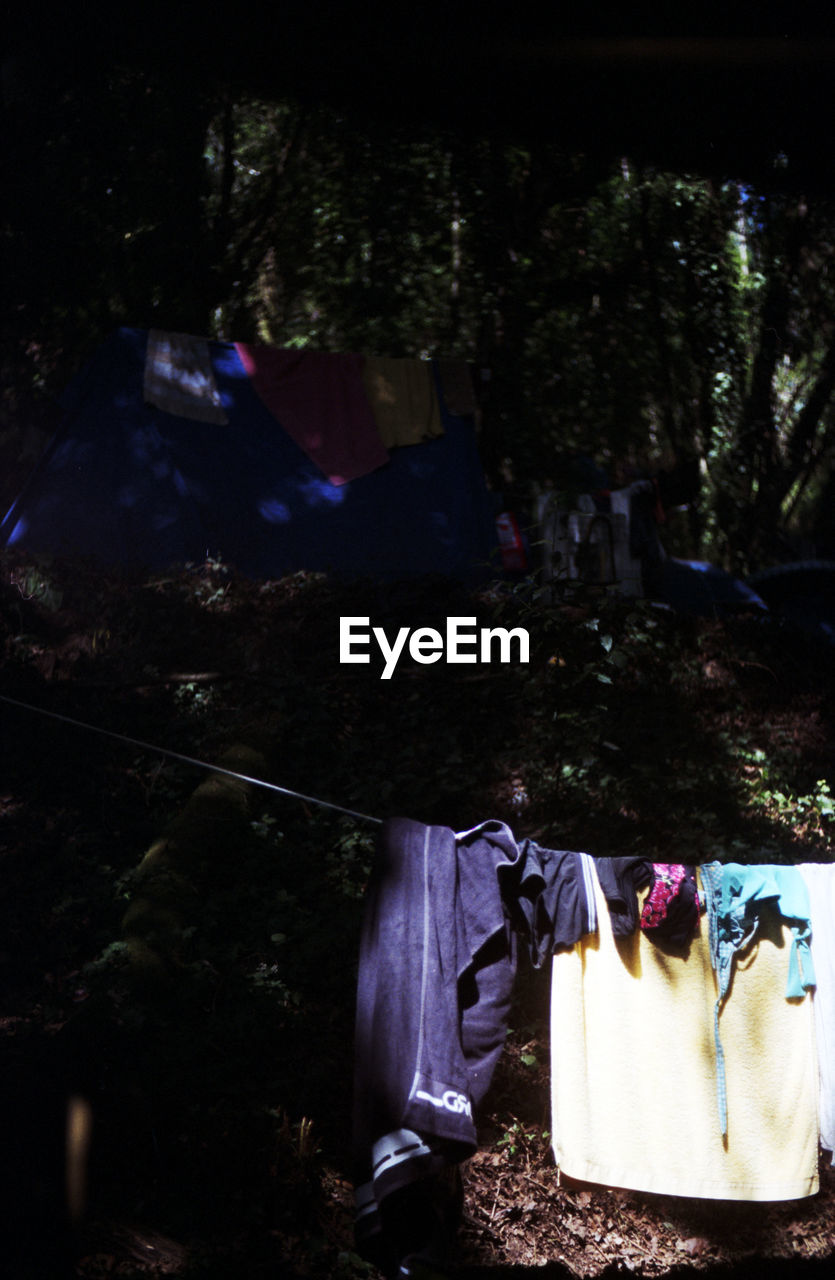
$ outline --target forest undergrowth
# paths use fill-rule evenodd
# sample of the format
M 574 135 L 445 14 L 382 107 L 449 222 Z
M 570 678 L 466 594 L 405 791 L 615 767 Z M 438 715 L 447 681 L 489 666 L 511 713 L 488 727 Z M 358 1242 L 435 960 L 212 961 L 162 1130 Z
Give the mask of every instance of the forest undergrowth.
M 527 583 L 467 591 L 442 580 L 341 586 L 313 573 L 254 583 L 218 561 L 157 575 L 112 573 L 85 562 L 5 557 L 0 585 L 1 696 L 53 714 L 52 718 L 0 701 L 0 855 L 4 1146 L 3 1203 L 15 1206 L 4 1247 L 11 1277 L 344 1277 L 375 1276 L 353 1249 L 350 1174 L 351 1043 L 358 935 L 377 828 L 315 800 L 376 818 L 401 815 L 462 830 L 492 816 L 549 847 L 675 861 L 830 861 L 835 855 L 835 674 L 831 651 L 813 637 L 747 614 L 715 620 L 680 616 L 642 602 L 593 595 L 549 603 Z M 558 1181 L 549 1144 L 547 974 L 522 970 L 509 1040 L 479 1122 L 480 1149 L 463 1169 L 465 1198 L 456 1262 L 460 1276 L 664 1274 L 737 1267 L 824 1266 L 835 1248 L 835 1177 L 821 1160 L 821 1192 L 808 1200 L 770 1206 L 688 1201 Z M 454 666 L 401 660 L 390 680 L 381 680 L 382 662 L 340 664 L 338 621 L 343 615 L 366 616 L 387 630 L 442 625 L 450 615 L 530 630 L 530 663 Z M 93 1135 L 78 1221 L 67 1224 L 64 1206 L 64 1128 L 68 1096 L 90 1100 Z M 236 783 L 152 747 L 211 764 L 246 761 L 249 773 L 305 798 Z

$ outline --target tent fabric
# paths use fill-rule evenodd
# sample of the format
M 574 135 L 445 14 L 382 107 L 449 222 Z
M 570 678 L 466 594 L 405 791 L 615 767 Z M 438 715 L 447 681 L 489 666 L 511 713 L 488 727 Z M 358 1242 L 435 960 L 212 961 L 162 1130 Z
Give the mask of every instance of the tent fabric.
M 652 599 L 668 604 L 677 611 L 702 616 L 722 617 L 744 611 L 767 612 L 767 605 L 752 587 L 709 562 L 679 559 L 670 557 L 653 564 L 645 575 L 645 593 Z
M 824 560 L 807 560 L 780 565 L 764 570 L 748 579 L 748 585 L 760 595 L 772 612 L 795 629 L 811 634 L 828 643 L 835 643 L 835 562 Z
M 443 397 L 450 412 L 465 416 L 476 416 L 478 407 L 469 366 L 464 360 L 438 360 L 438 370 Z
M 333 485 L 341 485 L 384 465 L 390 458 L 380 436 L 362 381 L 363 357 L 352 354 L 336 354 L 235 343 L 235 349 L 258 395 L 280 424 Z
M 0 525 L 0 545 L 39 552 L 88 555 L 108 563 L 156 569 L 218 556 L 249 577 L 274 577 L 300 569 L 329 572 L 342 579 L 398 580 L 431 573 L 471 582 L 487 576 L 495 532 L 471 423 L 442 410 L 444 435 L 418 446 L 394 450 L 385 466 L 342 486 L 332 485 L 276 421 L 254 390 L 232 343 L 209 342 L 212 370 L 229 425 L 222 428 L 171 415 L 143 402 L 143 379 L 147 331 L 123 328 L 106 341 L 65 392 L 63 422 L 33 474 Z

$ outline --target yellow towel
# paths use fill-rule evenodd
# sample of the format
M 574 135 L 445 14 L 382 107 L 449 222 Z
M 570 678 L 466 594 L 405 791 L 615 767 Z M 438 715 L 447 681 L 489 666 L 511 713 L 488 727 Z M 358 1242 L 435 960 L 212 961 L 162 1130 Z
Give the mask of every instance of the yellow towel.
M 363 374 L 366 392 L 381 439 L 387 448 L 417 444 L 426 439 L 442 435 L 443 429 L 435 384 L 430 362 L 413 359 L 366 357 Z
M 747 1200 L 783 1200 L 813 1195 L 818 1189 L 817 1067 L 811 999 L 786 1000 L 785 975 L 791 936 L 776 913 L 765 914 L 756 941 L 738 956 L 730 994 L 720 1016 L 720 1030 L 726 1057 L 729 1135 L 723 1140 L 717 1115 L 713 1010 L 717 989 L 709 955 L 706 919 L 686 953 L 666 953 L 642 932 L 615 941 L 604 897 L 595 884 L 600 931 L 554 957 L 552 991 L 552 1080 L 553 1144 L 558 1167 L 572 1178 L 631 1189 L 693 1197 Z

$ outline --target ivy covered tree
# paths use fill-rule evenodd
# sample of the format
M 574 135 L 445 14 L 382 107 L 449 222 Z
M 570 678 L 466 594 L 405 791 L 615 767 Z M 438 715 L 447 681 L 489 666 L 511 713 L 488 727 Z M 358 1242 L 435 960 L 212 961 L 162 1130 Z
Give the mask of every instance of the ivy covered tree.
M 747 192 L 740 206 L 739 227 L 738 290 L 745 346 L 732 418 L 719 441 L 717 473 L 725 481 L 717 499 L 717 515 L 737 556 L 747 547 L 755 560 L 779 554 L 785 534 L 817 525 L 828 516 L 821 499 L 835 464 L 835 291 L 829 265 L 835 233 L 835 211 L 829 203 L 809 203 L 801 194 L 772 192 L 760 195 Z

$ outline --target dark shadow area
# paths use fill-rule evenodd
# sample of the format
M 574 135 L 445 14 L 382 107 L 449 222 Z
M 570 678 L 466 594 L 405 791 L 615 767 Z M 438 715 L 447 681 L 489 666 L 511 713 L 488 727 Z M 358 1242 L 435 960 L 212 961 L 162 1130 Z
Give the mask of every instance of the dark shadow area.
M 832 676 L 808 641 L 741 619 L 717 624 L 594 599 L 572 608 L 541 607 L 525 592 L 470 593 L 437 579 L 382 589 L 366 582 L 347 590 L 312 574 L 255 584 L 218 563 L 146 579 L 115 577 L 86 564 L 23 561 L 7 566 L 2 602 L 4 657 L 0 693 L 217 764 L 234 742 L 265 754 L 268 780 L 379 817 L 401 814 L 461 830 L 492 816 L 552 847 L 669 857 L 670 850 L 749 861 L 831 857 L 831 830 L 821 813 L 778 812 L 766 790 L 802 795 L 831 773 Z M 207 857 L 178 884 L 175 958 L 169 982 L 138 984 L 126 978 L 123 921 L 142 890 L 136 871 L 205 780 L 200 771 L 3 704 L 0 708 L 0 950 L 3 964 L 2 1079 L 8 1150 L 4 1190 L 15 1210 L 5 1249 L 14 1278 L 134 1274 L 356 1277 L 349 1178 L 351 1051 L 358 937 L 375 829 L 311 803 L 254 790 L 236 827 L 226 830 L 218 814 L 197 844 Z M 519 973 L 511 1033 L 479 1122 L 480 1151 L 464 1169 L 465 1199 L 457 1260 L 461 1277 L 564 1274 L 559 1258 L 576 1256 L 598 1276 L 627 1256 L 640 1274 L 652 1237 L 672 1266 L 685 1243 L 695 1265 L 733 1257 L 739 1239 L 765 1257 L 811 1240 L 820 1251 L 834 1187 L 826 1169 L 820 1197 L 795 1206 L 725 1208 L 558 1185 L 548 1146 L 548 973 Z M 392 636 L 401 626 L 443 628 L 448 615 L 531 629 L 531 663 L 422 666 L 405 657 L 389 682 L 381 680 L 382 663 L 339 665 L 338 618 L 365 614 Z M 63 1189 L 67 1098 L 88 1098 L 93 1117 L 86 1212 L 75 1231 L 67 1221 Z M 524 1260 L 535 1241 L 545 1269 Z M 813 1260 L 798 1258 L 799 1274 L 815 1274 Z

